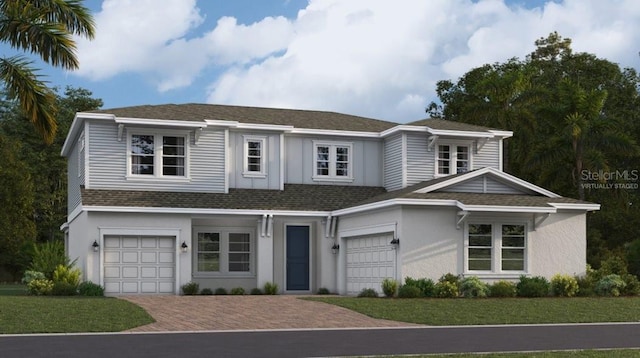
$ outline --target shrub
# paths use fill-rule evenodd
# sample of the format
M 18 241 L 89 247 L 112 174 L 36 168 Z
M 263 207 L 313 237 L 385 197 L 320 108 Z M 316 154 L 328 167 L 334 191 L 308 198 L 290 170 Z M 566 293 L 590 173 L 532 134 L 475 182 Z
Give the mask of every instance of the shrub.
M 261 289 L 256 287 L 257 288 L 253 288 L 250 292 L 251 295 L 262 295 L 263 293 Z
M 378 294 L 375 289 L 369 288 L 365 288 L 361 290 L 357 297 L 362 297 L 377 298 L 378 296 Z
M 441 276 L 438 282 L 449 282 L 454 284 L 459 287 L 461 278 L 459 275 L 455 275 L 451 273 L 444 274 L 446 275 Z
M 181 286 L 182 291 L 184 295 L 197 295 L 199 291 L 199 284 L 195 282 L 191 281 Z
M 52 276 L 52 280 L 56 283 L 64 283 L 74 287 L 75 289 L 79 285 L 81 273 L 79 269 L 75 268 L 75 269 L 71 267 L 62 265 L 58 265 L 54 271 Z
M 616 297 L 620 295 L 623 291 L 626 285 L 623 279 L 619 275 L 615 274 L 611 274 L 604 277 L 598 281 L 595 287 L 595 292 L 600 296 L 612 296 Z
M 434 297 L 434 292 L 435 284 L 433 280 L 426 278 L 417 279 L 417 280 L 410 277 L 405 277 L 405 285 L 417 287 L 420 289 L 422 296 L 429 297 Z
M 622 293 L 624 295 L 630 296 L 634 296 L 640 294 L 640 282 L 636 276 L 632 274 L 626 274 L 621 277 L 625 283 L 626 285 Z
M 579 286 L 577 281 L 573 276 L 557 274 L 552 277 L 550 285 L 551 285 L 551 291 L 552 295 L 556 296 L 565 297 L 572 297 L 576 295 L 579 290 Z
M 51 294 L 57 296 L 73 296 L 77 294 L 77 285 L 74 285 L 70 283 L 63 281 L 57 281 L 59 282 L 54 282 Z
M 621 276 L 628 273 L 627 268 L 627 264 L 626 260 L 622 257 L 617 255 L 611 255 L 606 259 L 601 262 L 601 266 L 598 272 L 601 278 L 609 275 L 614 274 Z
M 32 261 L 29 269 L 33 271 L 38 271 L 43 273 L 47 279 L 53 279 L 53 273 L 60 264 L 70 269 L 75 264 L 75 260 L 71 263 L 65 252 L 63 242 L 57 240 L 55 241 L 50 241 L 35 245 L 33 252 Z
M 204 288 L 200 291 L 200 295 L 213 295 L 213 290 L 209 288 Z
M 481 298 L 489 296 L 489 288 L 486 283 L 481 281 L 478 277 L 474 276 L 470 276 L 463 279 L 460 284 L 460 290 L 463 296 L 467 298 L 474 298 L 479 297 Z
M 385 296 L 388 297 L 393 297 L 395 296 L 398 289 L 398 281 L 395 280 L 390 278 L 385 278 L 382 282 L 382 290 Z
M 640 239 L 636 239 L 630 243 L 627 248 L 626 259 L 628 263 L 628 269 L 629 273 L 633 274 L 640 277 Z
M 220 287 L 216 289 L 214 293 L 216 295 L 227 295 L 228 293 L 226 289 L 222 287 Z
M 264 284 L 263 289 L 264 294 L 269 295 L 276 295 L 278 292 L 278 286 L 276 283 L 270 282 L 268 282 Z
M 25 271 L 22 279 L 22 283 L 26 285 L 27 285 L 32 281 L 36 279 L 46 279 L 45 275 L 41 272 L 37 271 L 36 271 L 29 270 Z
M 578 286 L 578 290 L 576 295 L 580 297 L 584 297 L 593 296 L 595 293 L 594 288 L 595 290 L 595 283 L 590 277 L 586 276 L 576 276 L 575 278 Z
M 321 287 L 323 288 L 319 288 L 317 294 L 320 295 L 326 295 L 330 294 L 330 292 L 327 288 Z
M 245 293 L 245 292 L 244 288 L 240 287 L 234 287 L 236 288 L 232 288 L 230 292 L 231 295 L 244 295 Z
M 435 293 L 435 297 L 444 298 L 455 298 L 459 296 L 459 290 L 456 284 L 449 281 L 441 281 L 437 283 L 436 282 L 434 291 Z
M 90 281 L 86 281 L 81 283 L 78 285 L 78 294 L 82 296 L 104 296 L 104 288 L 101 286 Z
M 489 286 L 490 292 L 490 297 L 515 297 L 517 293 L 516 285 L 513 282 L 502 280 L 496 282 Z
M 29 294 L 38 296 L 45 295 L 50 295 L 52 292 L 54 284 L 52 280 L 46 279 L 35 279 L 29 282 L 27 286 L 28 292 Z
M 398 292 L 398 297 L 401 298 L 416 298 L 421 297 L 423 296 L 422 292 L 419 287 L 415 286 L 407 285 L 406 284 L 401 286 Z
M 517 295 L 521 297 L 544 297 L 549 295 L 550 288 L 549 283 L 547 279 L 541 276 L 527 277 L 523 275 L 517 284 Z

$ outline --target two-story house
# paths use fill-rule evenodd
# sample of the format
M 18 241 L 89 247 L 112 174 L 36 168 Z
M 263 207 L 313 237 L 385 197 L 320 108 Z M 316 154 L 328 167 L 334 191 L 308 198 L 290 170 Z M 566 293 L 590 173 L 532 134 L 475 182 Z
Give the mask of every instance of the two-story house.
M 242 287 L 248 290 L 274 281 L 283 293 L 311 293 L 322 287 L 338 293 L 353 295 L 370 286 L 379 292 L 383 278 L 426 277 L 436 279 L 446 273 L 478 276 L 485 280 L 516 279 L 521 275 L 583 274 L 586 266 L 586 213 L 599 209 L 599 205 L 566 198 L 503 172 L 503 143 L 513 132 L 433 119 L 401 124 L 329 112 L 200 104 L 171 104 L 122 108 L 77 114 L 61 153 L 68 158 L 68 221 L 63 225 L 68 253 L 83 271 L 84 278 L 105 286 L 107 294 L 177 294 L 183 284 L 193 280 L 208 289 Z

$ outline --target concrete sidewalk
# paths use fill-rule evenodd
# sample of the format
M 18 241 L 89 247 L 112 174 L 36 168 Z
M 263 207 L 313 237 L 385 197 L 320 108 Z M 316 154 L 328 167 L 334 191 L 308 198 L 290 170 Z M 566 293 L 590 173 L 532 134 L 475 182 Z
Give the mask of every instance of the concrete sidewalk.
M 283 295 L 269 296 L 265 295 L 259 296 L 230 296 L 133 296 L 121 297 L 142 307 L 155 319 L 155 323 L 131 329 L 132 332 L 181 331 L 218 330 L 288 329 L 305 328 L 352 328 L 375 327 L 402 327 L 417 326 L 414 324 L 376 319 L 333 305 L 299 299 L 295 296 Z

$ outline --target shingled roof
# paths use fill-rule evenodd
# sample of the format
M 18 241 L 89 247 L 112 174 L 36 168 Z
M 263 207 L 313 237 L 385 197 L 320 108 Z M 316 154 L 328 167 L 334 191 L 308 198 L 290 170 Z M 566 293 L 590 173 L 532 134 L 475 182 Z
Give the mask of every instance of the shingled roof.
M 207 104 L 188 103 L 182 104 L 145 105 L 92 111 L 91 113 L 113 114 L 118 117 L 153 119 L 180 120 L 189 121 L 199 121 L 207 119 L 233 121 L 256 124 L 290 125 L 298 128 L 355 131 L 380 132 L 399 125 L 396 123 L 375 119 L 325 111 L 286 109 Z
M 377 187 L 351 186 L 285 184 L 285 190 L 241 189 L 229 189 L 229 193 L 168 192 L 152 191 L 112 190 L 82 189 L 81 193 L 83 206 L 147 207 L 206 209 L 225 209 L 307 211 L 331 211 L 350 206 L 385 192 L 385 188 Z

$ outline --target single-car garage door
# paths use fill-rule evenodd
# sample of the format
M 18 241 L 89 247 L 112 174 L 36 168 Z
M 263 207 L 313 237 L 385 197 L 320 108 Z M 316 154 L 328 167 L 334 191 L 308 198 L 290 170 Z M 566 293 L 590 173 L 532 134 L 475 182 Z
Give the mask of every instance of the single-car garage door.
M 385 278 L 395 278 L 396 258 L 396 252 L 390 242 L 394 238 L 392 233 L 379 234 L 346 238 L 346 271 L 347 295 L 357 295 L 363 288 L 371 288 L 376 290 L 380 294 L 382 293 L 381 284 Z
M 172 236 L 104 236 L 104 278 L 105 294 L 112 295 L 143 294 L 175 294 L 175 257 L 176 249 L 175 242 L 176 238 Z

